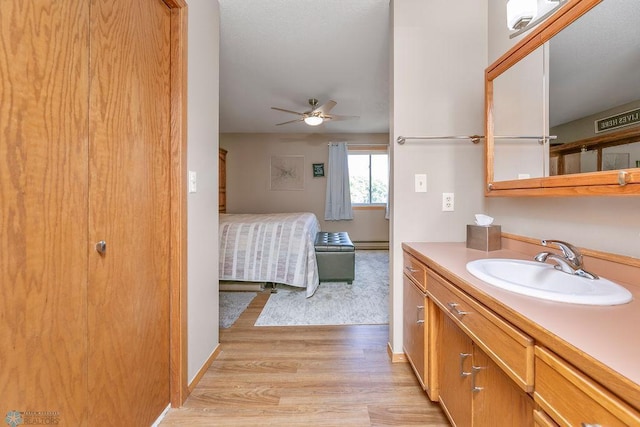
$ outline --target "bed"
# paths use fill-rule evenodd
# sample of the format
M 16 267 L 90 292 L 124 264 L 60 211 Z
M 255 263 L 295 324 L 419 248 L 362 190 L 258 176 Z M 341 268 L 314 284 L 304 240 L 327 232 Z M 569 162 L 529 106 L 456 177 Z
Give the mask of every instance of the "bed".
M 319 285 L 319 278 L 314 246 L 315 235 L 320 229 L 319 221 L 313 213 L 274 213 L 272 214 L 219 214 L 219 279 L 227 281 L 278 283 L 298 287 L 306 288 L 306 296 L 311 297 Z

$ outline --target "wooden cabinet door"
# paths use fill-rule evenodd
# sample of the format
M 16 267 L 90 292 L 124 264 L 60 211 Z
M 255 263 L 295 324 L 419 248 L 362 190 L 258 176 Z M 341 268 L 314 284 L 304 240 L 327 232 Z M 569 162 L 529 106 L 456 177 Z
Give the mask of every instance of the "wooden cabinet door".
M 472 425 L 472 393 L 471 388 L 472 342 L 464 332 L 446 315 L 441 312 L 438 330 L 438 374 L 440 403 L 454 426 L 465 427 Z
M 40 422 L 78 427 L 86 423 L 86 381 L 87 351 L 86 344 L 87 240 L 87 170 L 88 28 L 89 2 L 48 0 L 34 1 L 1 1 L 0 14 L 0 417 L 21 417 L 25 425 L 34 421 L 18 412 L 49 412 Z
M 410 279 L 403 275 L 403 304 L 404 309 L 403 320 L 403 348 L 423 388 L 427 388 L 426 369 L 427 363 L 425 347 L 426 340 L 427 299 L 423 292 L 416 287 Z
M 92 0 L 91 7 L 89 126 L 90 130 L 89 239 L 92 245 L 99 241 L 107 242 L 104 256 L 91 249 L 89 260 L 88 320 L 89 336 L 89 375 L 88 380 L 90 425 L 151 425 L 169 402 L 169 223 L 170 206 L 169 192 L 170 116 L 170 11 L 161 0 Z
M 510 427 L 533 426 L 533 414 L 534 408 L 533 399 L 521 389 L 478 347 L 474 345 L 471 384 L 473 399 L 473 427 L 480 427 L 484 426 L 491 427 L 497 425 L 498 421 L 500 426 Z

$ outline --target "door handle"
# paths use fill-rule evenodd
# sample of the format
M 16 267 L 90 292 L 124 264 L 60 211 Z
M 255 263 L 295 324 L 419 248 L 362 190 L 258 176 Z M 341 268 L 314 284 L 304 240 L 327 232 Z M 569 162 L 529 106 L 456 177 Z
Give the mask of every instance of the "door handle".
M 105 256 L 107 247 L 106 245 L 106 241 L 102 240 L 97 243 L 96 242 L 95 248 L 98 253 L 102 256 Z
M 476 383 L 476 377 L 479 372 L 483 369 L 485 369 L 484 367 L 476 366 L 472 366 L 471 377 L 472 382 L 471 387 L 472 392 L 476 393 L 479 392 L 485 388 L 483 387 L 477 386 Z
M 421 310 L 423 313 L 424 309 L 424 306 L 417 306 L 417 310 L 416 315 L 417 316 L 416 323 L 419 324 L 424 324 L 424 319 L 421 319 L 420 316 Z
M 471 375 L 471 372 L 465 372 L 464 369 L 464 362 L 466 358 L 471 356 L 473 354 L 469 353 L 459 353 L 460 359 L 459 358 L 460 366 L 460 377 L 463 377 Z

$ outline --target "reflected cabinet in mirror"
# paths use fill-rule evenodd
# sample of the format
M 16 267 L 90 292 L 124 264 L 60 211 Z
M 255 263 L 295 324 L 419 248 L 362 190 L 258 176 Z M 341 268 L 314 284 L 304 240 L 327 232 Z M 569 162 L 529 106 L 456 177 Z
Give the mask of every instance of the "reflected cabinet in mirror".
M 632 195 L 640 195 L 640 0 L 569 0 L 551 16 L 494 63 L 486 71 L 486 196 Z

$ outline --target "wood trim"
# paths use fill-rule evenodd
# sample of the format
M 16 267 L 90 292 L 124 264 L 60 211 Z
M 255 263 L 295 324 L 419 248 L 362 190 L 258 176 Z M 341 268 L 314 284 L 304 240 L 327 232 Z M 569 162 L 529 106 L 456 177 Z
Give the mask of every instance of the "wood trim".
M 549 151 L 551 156 L 555 155 L 576 153 L 581 152 L 583 148 L 591 150 L 598 149 L 633 143 L 640 141 L 640 126 L 634 126 L 634 127 L 612 132 L 558 145 L 551 147 Z
M 485 197 L 489 194 L 489 183 L 494 181 L 495 146 L 493 136 L 495 131 L 494 130 L 493 85 L 493 80 L 488 78 L 488 71 L 485 71 L 485 131 L 484 164 L 485 165 L 484 172 L 484 187 Z
M 164 2 L 171 8 L 171 167 L 171 214 L 170 287 L 171 291 L 170 304 L 170 399 L 172 407 L 181 407 L 189 394 L 187 374 L 188 351 L 187 344 L 187 204 L 186 195 L 187 181 L 186 177 L 187 161 L 187 3 L 183 0 L 168 0 Z
M 390 343 L 388 343 L 387 346 L 387 352 L 392 363 L 408 363 L 408 361 L 407 357 L 404 352 L 402 353 L 394 353 L 393 351 Z
M 540 186 L 535 188 L 515 188 L 509 184 L 517 181 L 504 181 L 505 185 L 498 189 L 495 188 L 485 193 L 486 197 L 551 197 L 574 196 L 631 196 L 640 194 L 640 184 L 627 184 L 626 186 L 614 185 L 584 185 L 561 187 L 544 187 Z M 634 173 L 634 175 L 640 175 L 640 173 Z M 491 183 L 494 185 L 498 183 Z
M 188 386 L 188 390 L 189 394 L 191 394 L 214 361 L 222 351 L 221 346 L 218 344 L 210 356 L 205 362 L 198 372 L 195 376 L 193 380 Z
M 580 177 L 584 179 L 589 185 L 598 186 L 607 186 L 624 187 L 624 185 L 633 184 L 637 183 L 640 178 L 640 171 L 637 169 L 623 169 L 625 170 L 604 171 L 597 172 L 581 173 Z M 512 180 L 492 183 L 492 190 L 498 190 L 512 188 L 524 189 L 528 188 L 549 187 L 553 188 L 560 187 L 568 187 L 572 188 L 574 184 L 574 175 L 558 175 L 542 178 L 535 178 L 523 180 Z M 621 171 L 625 172 L 623 186 L 619 181 Z
M 603 0 L 570 0 L 549 18 L 533 29 L 531 33 L 516 44 L 486 69 L 487 80 L 492 80 L 532 52 L 559 32 L 569 23 L 581 16 Z
M 494 182 L 494 137 L 493 114 L 493 80 L 552 37 L 566 26 L 586 13 L 603 0 L 569 0 L 564 6 L 509 50 L 485 70 L 485 133 L 486 137 L 485 160 L 485 197 L 508 197 L 600 196 L 631 196 L 640 194 L 640 172 L 636 169 L 626 169 L 623 186 L 618 183 L 618 175 L 620 171 L 608 171 L 506 181 Z
M 349 146 L 347 142 L 347 148 L 349 152 L 356 151 L 374 151 L 387 152 L 389 145 L 385 144 L 381 144 L 361 145 L 353 145 Z
M 383 205 L 353 205 L 352 208 L 354 210 L 385 210 L 387 206 Z
M 636 267 L 640 267 L 640 259 L 628 256 L 615 254 L 584 248 L 578 248 L 584 256 L 586 256 L 620 264 Z M 541 240 L 509 233 L 502 232 L 501 234 L 503 239 L 509 239 L 514 241 L 521 242 L 538 246 L 542 249 Z

